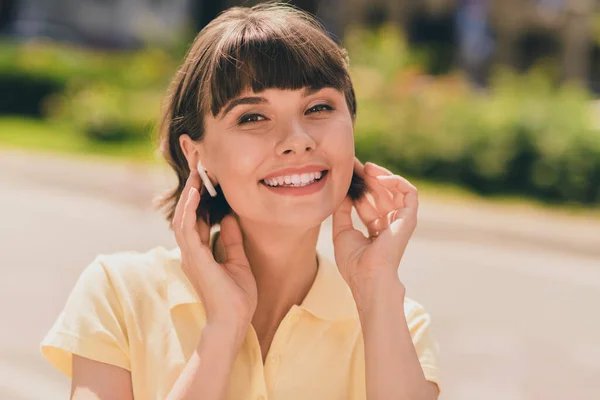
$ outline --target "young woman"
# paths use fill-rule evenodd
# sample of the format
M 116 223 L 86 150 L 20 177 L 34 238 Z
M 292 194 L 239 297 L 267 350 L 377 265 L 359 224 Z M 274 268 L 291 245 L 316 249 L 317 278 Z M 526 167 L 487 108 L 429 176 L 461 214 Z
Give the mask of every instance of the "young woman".
M 438 398 L 436 345 L 431 336 L 429 316 L 418 303 L 407 298 L 397 268 L 417 222 L 417 190 L 408 181 L 373 163 L 362 164 L 355 158 L 353 136 L 356 105 L 346 54 L 310 16 L 289 6 L 272 4 L 227 10 L 200 32 L 174 79 L 162 120 L 161 151 L 178 176 L 178 187 L 162 199 L 179 247 L 171 251 L 159 246 L 143 254 L 132 252 L 98 256 L 82 273 L 59 318 L 41 345 L 44 356 L 72 379 L 72 399 L 204 399 L 259 399 L 376 400 L 391 399 L 430 400 Z M 322 222 L 332 215 L 335 263 L 315 251 Z M 353 206 L 368 229 L 368 237 L 354 228 L 351 216 Z

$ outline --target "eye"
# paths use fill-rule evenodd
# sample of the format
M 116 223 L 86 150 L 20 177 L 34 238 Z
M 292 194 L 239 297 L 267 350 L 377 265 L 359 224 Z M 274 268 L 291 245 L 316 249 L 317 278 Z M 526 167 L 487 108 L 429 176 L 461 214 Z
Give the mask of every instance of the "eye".
M 332 107 L 326 104 L 319 104 L 312 107 L 308 110 L 307 109 L 307 113 L 318 113 L 326 111 L 332 111 L 333 109 Z
M 262 121 L 267 119 L 265 117 L 259 114 L 246 114 L 239 118 L 238 123 L 239 125 L 244 124 L 258 122 Z

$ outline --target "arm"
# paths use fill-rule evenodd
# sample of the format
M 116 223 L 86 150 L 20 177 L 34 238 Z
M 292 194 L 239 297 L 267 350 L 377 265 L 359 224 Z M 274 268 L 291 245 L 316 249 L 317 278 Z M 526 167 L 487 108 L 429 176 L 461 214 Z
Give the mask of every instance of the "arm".
M 426 380 L 416 352 L 404 313 L 404 303 L 405 289 L 397 275 L 393 273 L 375 278 L 361 288 L 352 291 L 357 305 L 364 338 L 367 396 L 369 400 L 389 400 L 393 399 L 414 400 L 434 400 L 438 398 L 438 390 L 437 385 Z
M 233 330 L 226 330 L 207 325 L 202 332 L 201 341 L 168 395 L 167 400 L 201 399 L 212 400 L 219 400 L 224 398 L 229 377 L 239 346 L 233 336 L 229 334 Z M 130 372 L 125 369 L 112 365 L 73 355 L 73 371 L 71 395 L 71 400 L 134 400 Z
M 71 400 L 134 400 L 133 394 L 130 371 L 113 365 L 93 360 L 73 354 L 72 359 L 72 375 Z
M 196 350 L 192 355 L 186 366 L 168 395 L 167 400 L 201 399 L 212 400 L 222 400 L 225 396 L 230 374 L 236 356 L 241 346 L 239 338 L 245 336 L 235 334 L 234 330 L 221 328 L 216 326 L 207 325 L 203 330 L 201 340 Z

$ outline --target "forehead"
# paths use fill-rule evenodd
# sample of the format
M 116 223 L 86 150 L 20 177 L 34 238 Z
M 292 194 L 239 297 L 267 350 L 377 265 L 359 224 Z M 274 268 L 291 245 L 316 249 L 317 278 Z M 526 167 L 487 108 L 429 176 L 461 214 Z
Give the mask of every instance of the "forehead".
M 332 52 L 325 53 L 320 49 L 306 49 L 302 50 L 297 47 L 291 47 L 280 41 L 275 41 L 266 53 L 250 45 L 239 47 L 222 53 L 209 68 L 210 72 L 207 81 L 208 87 L 202 92 L 207 93 L 211 103 L 209 108 L 215 116 L 221 111 L 222 107 L 234 98 L 250 93 L 256 95 L 269 89 L 292 90 L 314 90 L 326 87 L 334 87 L 338 89 L 347 89 L 351 84 L 342 58 Z

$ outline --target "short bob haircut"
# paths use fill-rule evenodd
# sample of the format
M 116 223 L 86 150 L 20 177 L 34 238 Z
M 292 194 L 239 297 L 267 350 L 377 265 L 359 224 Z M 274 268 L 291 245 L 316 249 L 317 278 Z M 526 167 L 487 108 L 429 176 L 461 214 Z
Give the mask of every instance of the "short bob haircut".
M 204 116 L 210 113 L 216 117 L 227 103 L 249 88 L 256 93 L 272 88 L 297 90 L 308 87 L 314 89 L 332 87 L 344 93 L 347 105 L 353 120 L 356 116 L 356 98 L 348 70 L 349 63 L 347 52 L 332 40 L 320 24 L 310 14 L 286 4 L 268 3 L 250 7 L 234 7 L 225 11 L 207 25 L 196 37 L 172 83 L 164 104 L 159 130 L 159 151 L 177 174 L 178 186 L 158 199 L 158 205 L 165 209 L 165 215 L 171 226 L 176 206 L 190 173 L 188 165 L 179 143 L 179 136 L 187 133 L 193 141 L 202 140 L 204 133 Z M 219 223 L 231 210 L 221 190 L 217 185 L 217 196 L 213 198 L 203 191 L 196 215 L 212 226 Z M 354 174 L 348 195 L 356 201 L 365 191 L 365 182 Z

